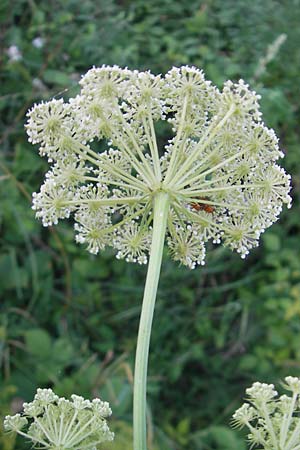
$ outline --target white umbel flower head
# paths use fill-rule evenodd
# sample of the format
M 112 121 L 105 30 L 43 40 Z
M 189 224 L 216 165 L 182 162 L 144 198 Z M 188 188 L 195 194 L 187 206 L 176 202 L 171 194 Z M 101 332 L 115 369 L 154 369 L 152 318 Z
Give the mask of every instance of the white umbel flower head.
M 265 450 L 298 450 L 300 445 L 300 422 L 299 407 L 300 385 L 300 378 L 288 376 L 282 384 L 286 390 L 291 391 L 291 396 L 284 395 L 278 396 L 273 384 L 255 382 L 250 388 L 246 389 L 247 401 L 232 415 L 232 426 L 236 428 L 242 428 L 245 426 L 249 429 L 248 440 L 251 445 L 250 448 L 257 448 Z
M 34 446 L 45 449 L 74 450 L 98 450 L 103 442 L 113 440 L 114 434 L 109 430 L 106 419 L 111 415 L 111 410 L 108 403 L 104 402 L 97 398 L 91 401 L 87 400 L 80 396 L 73 394 L 70 401 L 64 398 L 60 398 L 50 389 L 38 389 L 33 401 L 23 405 L 24 410 L 23 415 L 19 414 L 12 416 L 6 416 L 4 422 L 4 427 L 6 431 L 13 431 L 31 440 Z
M 284 204 L 290 207 L 290 178 L 276 162 L 282 156 L 275 133 L 264 125 L 259 107 L 259 96 L 242 80 L 236 83 L 227 80 L 222 91 L 205 80 L 204 73 L 194 67 L 172 68 L 164 77 L 117 67 L 104 66 L 90 70 L 81 78 L 81 93 L 66 103 L 61 99 L 35 105 L 28 113 L 27 130 L 30 142 L 40 144 L 40 154 L 47 156 L 52 166 L 39 193 L 33 195 L 33 208 L 45 226 L 56 224 L 60 219 L 74 217 L 77 242 L 84 244 L 89 251 L 96 254 L 110 244 L 116 249 L 118 258 L 124 258 L 128 261 L 146 263 L 149 254 L 154 198 L 162 192 L 169 196 L 169 214 L 167 222 L 167 242 L 173 259 L 191 268 L 204 263 L 205 242 L 211 240 L 237 251 L 243 258 L 258 244 L 260 235 L 277 220 Z M 155 123 L 164 120 L 171 124 L 170 138 L 165 148 L 159 148 L 156 137 Z

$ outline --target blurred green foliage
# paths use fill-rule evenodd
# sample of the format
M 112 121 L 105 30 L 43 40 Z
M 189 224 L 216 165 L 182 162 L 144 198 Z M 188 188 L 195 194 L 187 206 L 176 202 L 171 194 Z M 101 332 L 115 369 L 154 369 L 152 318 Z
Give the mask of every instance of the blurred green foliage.
M 23 402 L 31 399 L 37 387 L 51 386 L 57 394 L 67 396 L 74 392 L 90 397 L 97 396 L 110 401 L 114 414 L 111 426 L 118 434 L 113 449 L 131 450 L 132 370 L 145 269 L 118 261 L 108 252 L 95 258 L 74 244 L 71 224 L 63 223 L 56 228 L 44 229 L 35 219 L 30 207 L 30 194 L 38 188 L 48 165 L 26 141 L 24 126 L 26 110 L 35 102 L 55 97 L 75 95 L 80 75 L 93 65 L 114 64 L 165 73 L 172 65 L 192 64 L 203 68 L 208 78 L 220 86 L 224 80 L 244 78 L 263 96 L 262 105 L 266 124 L 275 128 L 286 151 L 285 166 L 293 176 L 294 208 L 283 214 L 279 223 L 266 232 L 259 248 L 243 263 L 238 256 L 220 248 L 209 251 L 207 265 L 192 272 L 178 267 L 166 258 L 163 267 L 153 331 L 149 373 L 149 450 L 245 450 L 242 437 L 228 427 L 229 414 L 240 404 L 245 387 L 255 380 L 274 382 L 286 375 L 300 375 L 300 333 L 299 148 L 300 0 L 253 0 L 249 3 L 242 0 L 147 0 L 47 0 L 2 0 L 0 7 L 1 48 L 0 57 L 1 71 L 0 118 L 1 136 L 0 173 L 0 295 L 1 299 L 0 342 L 1 385 L 0 390 L 0 415 L 17 412 Z M 27 449 L 28 445 L 0 432 L 0 445 L 4 450 Z M 272 53 L 279 37 L 282 43 Z M 165 140 L 163 128 L 158 138 Z

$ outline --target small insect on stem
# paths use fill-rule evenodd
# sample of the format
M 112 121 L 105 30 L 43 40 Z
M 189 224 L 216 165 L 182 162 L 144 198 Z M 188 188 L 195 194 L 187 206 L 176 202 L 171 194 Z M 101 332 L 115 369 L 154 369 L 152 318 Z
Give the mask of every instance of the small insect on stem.
M 204 211 L 207 213 L 211 214 L 214 212 L 215 208 L 211 205 L 205 203 L 191 202 L 190 205 L 191 206 L 193 210 L 200 211 Z M 198 196 L 199 200 L 203 201 L 207 200 L 207 198 L 199 197 Z

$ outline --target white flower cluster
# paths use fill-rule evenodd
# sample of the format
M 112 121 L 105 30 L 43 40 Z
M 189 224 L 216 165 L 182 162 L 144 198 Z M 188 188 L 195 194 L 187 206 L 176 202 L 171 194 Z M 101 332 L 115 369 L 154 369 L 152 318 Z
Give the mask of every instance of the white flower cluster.
M 142 264 L 147 262 L 151 238 L 154 198 L 160 191 L 168 194 L 170 201 L 167 229 L 167 242 L 173 259 L 191 268 L 204 263 L 204 243 L 208 240 L 228 246 L 245 257 L 251 248 L 257 246 L 260 234 L 276 221 L 284 203 L 290 206 L 290 177 L 275 161 L 282 156 L 275 133 L 263 124 L 259 107 L 259 96 L 241 80 L 237 83 L 225 82 L 222 92 L 205 80 L 203 72 L 193 67 L 172 68 L 164 77 L 145 72 L 104 66 L 90 70 L 81 78 L 81 93 L 67 102 L 55 99 L 35 106 L 28 112 L 27 132 L 31 143 L 40 145 L 40 153 L 47 156 L 52 166 L 39 193 L 33 194 L 33 208 L 45 226 L 55 224 L 61 219 L 73 216 L 75 220 L 76 241 L 85 244 L 90 252 L 96 254 L 110 244 L 117 250 L 117 257 Z M 169 140 L 165 148 L 159 148 L 156 137 L 155 124 L 160 121 L 167 121 L 171 127 Z
M 70 401 L 64 398 L 60 398 L 50 389 L 38 389 L 32 403 L 23 403 L 24 413 L 11 416 L 6 416 L 4 422 L 4 427 L 6 431 L 13 431 L 31 440 L 33 444 L 39 448 L 61 450 L 98 450 L 102 442 L 113 440 L 114 434 L 110 432 L 105 418 L 111 415 L 111 410 L 108 403 L 104 402 L 97 398 L 91 401 L 85 400 L 81 397 L 73 394 Z
M 244 403 L 234 414 L 232 420 L 232 425 L 237 428 L 242 428 L 245 426 L 249 429 L 248 440 L 252 447 L 258 447 L 264 450 L 300 450 L 300 417 L 299 413 L 300 403 L 300 378 L 288 376 L 283 384 L 286 390 L 291 392 L 291 396 L 283 395 L 279 397 L 274 385 L 256 382 L 246 391 L 248 403 Z

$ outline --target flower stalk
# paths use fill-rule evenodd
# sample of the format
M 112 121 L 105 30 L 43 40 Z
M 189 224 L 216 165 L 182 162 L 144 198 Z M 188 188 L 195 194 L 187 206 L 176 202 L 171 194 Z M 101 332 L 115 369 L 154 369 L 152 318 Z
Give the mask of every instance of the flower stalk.
M 150 340 L 152 323 L 159 278 L 165 238 L 170 199 L 167 193 L 161 191 L 156 194 L 153 201 L 154 216 L 153 221 L 152 239 L 149 262 L 144 293 L 136 350 L 134 385 L 134 405 L 133 416 L 134 438 L 134 450 L 147 450 L 146 427 L 146 397 L 147 375 L 148 360 Z
M 33 209 L 44 226 L 56 225 L 61 220 L 73 216 L 76 242 L 85 245 L 90 253 L 97 254 L 110 245 L 116 250 L 116 257 L 140 264 L 149 264 L 145 286 L 136 353 L 134 391 L 134 450 L 146 450 L 146 384 L 150 336 L 164 245 L 165 241 L 172 259 L 192 269 L 205 263 L 205 244 L 209 241 L 229 247 L 245 258 L 251 249 L 258 245 L 260 235 L 277 220 L 283 205 L 291 206 L 290 176 L 275 162 L 283 156 L 275 133 L 262 122 L 258 96 L 242 79 L 235 83 L 227 81 L 221 91 L 205 78 L 203 72 L 195 67 L 172 68 L 165 76 L 104 66 L 90 69 L 82 78 L 80 94 L 66 102 L 61 99 L 35 105 L 28 113 L 27 132 L 31 143 L 40 145 L 40 155 L 47 156 L 51 167 L 39 192 L 33 194 Z M 173 130 L 164 148 L 158 148 L 155 124 L 166 120 Z M 67 430 L 67 444 L 74 446 L 80 427 L 78 422 L 73 430 L 73 421 Z M 291 447 L 295 439 L 293 432 L 289 437 Z M 55 422 L 48 430 L 63 426 Z M 286 439 L 285 427 L 281 434 Z M 80 443 L 76 450 L 85 447 Z

